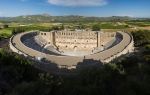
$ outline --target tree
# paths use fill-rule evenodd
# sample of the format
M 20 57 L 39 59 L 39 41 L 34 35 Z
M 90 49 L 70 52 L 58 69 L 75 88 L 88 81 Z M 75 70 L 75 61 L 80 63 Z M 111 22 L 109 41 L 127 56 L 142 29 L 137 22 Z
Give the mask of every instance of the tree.
M 85 25 L 81 23 L 79 23 L 78 28 L 79 29 L 85 29 Z
M 5 25 L 4 23 L 3 28 L 8 28 L 10 26 L 6 24 Z
M 59 30 L 59 27 L 58 26 L 54 26 L 53 25 L 52 30 Z
M 60 30 L 64 30 L 65 28 L 63 24 L 62 24 L 60 28 Z
M 95 31 L 100 31 L 100 27 L 99 24 L 96 24 L 92 26 L 92 30 Z

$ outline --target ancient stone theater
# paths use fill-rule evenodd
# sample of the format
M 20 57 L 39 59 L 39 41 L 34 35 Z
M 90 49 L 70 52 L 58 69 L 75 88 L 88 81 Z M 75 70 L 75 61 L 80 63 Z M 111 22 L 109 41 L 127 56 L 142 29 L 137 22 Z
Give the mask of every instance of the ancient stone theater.
M 96 31 L 77 30 L 73 31 L 68 30 L 65 30 L 61 31 L 52 31 L 48 32 L 40 31 L 33 31 L 21 33 L 13 36 L 10 40 L 10 47 L 13 51 L 26 57 L 30 57 L 34 60 L 41 61 L 43 58 L 51 62 L 55 63 L 58 67 L 62 68 L 64 67 L 69 69 L 74 68 L 85 59 L 90 59 L 98 61 L 103 63 L 107 63 L 120 56 L 126 54 L 128 54 L 134 50 L 134 44 L 132 36 L 129 33 L 121 31 L 112 32 Z
M 116 34 L 116 33 L 112 32 L 114 33 L 108 33 L 110 32 L 106 33 L 101 32 L 87 31 L 53 31 L 51 32 L 41 32 L 40 35 L 46 42 L 53 46 L 60 52 L 65 55 L 69 55 L 76 56 L 86 55 L 94 53 L 98 52 L 96 51 L 104 50 L 106 44 L 111 41 L 113 40 L 114 42 Z

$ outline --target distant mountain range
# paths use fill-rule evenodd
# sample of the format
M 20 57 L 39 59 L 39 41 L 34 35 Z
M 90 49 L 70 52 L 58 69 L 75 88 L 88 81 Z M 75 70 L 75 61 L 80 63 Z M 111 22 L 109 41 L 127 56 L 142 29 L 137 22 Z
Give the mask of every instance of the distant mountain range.
M 120 16 L 104 17 L 92 17 L 78 16 L 74 15 L 64 16 L 52 16 L 47 14 L 44 14 L 40 15 L 28 15 L 13 17 L 0 17 L 0 21 L 7 22 L 89 22 L 104 21 L 122 21 L 137 20 L 150 20 L 149 18 L 134 18 L 126 16 Z

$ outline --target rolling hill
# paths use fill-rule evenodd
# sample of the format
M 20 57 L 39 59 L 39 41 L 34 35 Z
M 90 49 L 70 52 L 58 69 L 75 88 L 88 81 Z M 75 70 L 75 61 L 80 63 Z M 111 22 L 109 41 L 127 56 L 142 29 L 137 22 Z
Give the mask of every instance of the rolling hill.
M 78 21 L 83 22 L 88 22 L 103 21 L 124 21 L 135 20 L 139 20 L 139 18 L 134 18 L 126 16 L 120 16 L 104 17 L 91 17 L 79 16 L 75 15 L 63 16 L 52 16 L 47 14 L 43 14 L 41 15 L 28 15 L 13 17 L 0 17 L 0 21 L 7 22 L 80 22 Z

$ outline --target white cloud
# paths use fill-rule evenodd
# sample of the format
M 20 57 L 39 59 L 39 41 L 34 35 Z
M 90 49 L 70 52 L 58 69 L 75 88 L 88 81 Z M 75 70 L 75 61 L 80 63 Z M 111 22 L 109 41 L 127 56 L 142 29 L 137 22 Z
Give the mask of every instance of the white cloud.
M 105 0 L 48 0 L 49 3 L 55 5 L 68 6 L 102 6 L 107 4 L 107 1 Z

